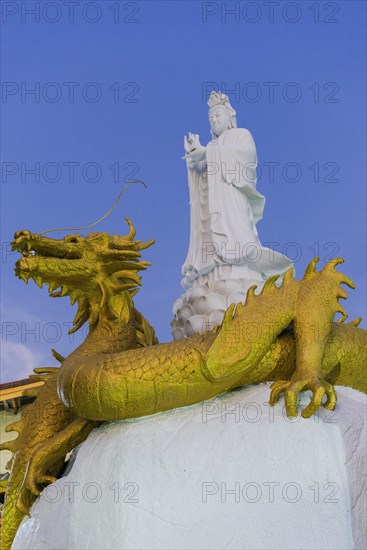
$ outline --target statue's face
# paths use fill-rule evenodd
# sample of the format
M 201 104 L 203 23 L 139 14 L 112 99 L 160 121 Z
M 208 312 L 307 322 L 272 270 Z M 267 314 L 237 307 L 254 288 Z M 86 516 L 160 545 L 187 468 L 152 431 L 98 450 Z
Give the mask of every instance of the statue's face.
M 209 115 L 209 118 L 211 130 L 215 135 L 219 136 L 222 132 L 230 127 L 230 123 L 229 114 L 225 107 L 219 106 L 219 107 L 212 109 Z

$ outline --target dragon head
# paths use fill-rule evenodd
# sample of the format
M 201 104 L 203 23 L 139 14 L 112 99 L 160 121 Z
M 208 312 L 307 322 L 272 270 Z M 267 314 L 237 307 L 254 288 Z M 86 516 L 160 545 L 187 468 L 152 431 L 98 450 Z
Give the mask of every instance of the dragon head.
M 142 282 L 138 272 L 147 268 L 152 263 L 139 260 L 141 256 L 140 251 L 152 245 L 154 240 L 144 243 L 135 239 L 135 228 L 129 219 L 125 218 L 129 226 L 129 233 L 123 236 L 115 235 L 111 236 L 107 233 L 94 232 L 84 237 L 78 234 L 71 234 L 61 239 L 54 239 L 32 233 L 27 230 L 17 231 L 14 235 L 12 249 L 22 253 L 23 257 L 15 263 L 15 274 L 27 283 L 31 277 L 42 289 L 43 283 L 48 284 L 51 297 L 69 296 L 72 304 L 78 301 L 78 310 L 73 322 L 74 328 L 69 332 L 75 332 L 87 321 L 93 326 L 98 320 L 102 312 L 109 318 L 117 318 L 120 314 L 118 302 L 122 295 L 129 299 L 137 292 Z

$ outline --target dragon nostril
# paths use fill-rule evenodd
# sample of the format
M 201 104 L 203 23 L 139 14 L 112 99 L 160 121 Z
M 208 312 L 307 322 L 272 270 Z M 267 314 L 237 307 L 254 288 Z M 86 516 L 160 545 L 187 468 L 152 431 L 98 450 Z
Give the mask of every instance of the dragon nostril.
M 27 236 L 30 235 L 30 231 L 28 230 L 19 230 L 21 231 L 17 231 L 14 233 L 14 237 L 15 239 L 23 236 Z
M 76 234 L 74 235 L 69 235 L 64 238 L 64 241 L 68 243 L 77 244 L 80 242 L 81 238 L 81 236 Z

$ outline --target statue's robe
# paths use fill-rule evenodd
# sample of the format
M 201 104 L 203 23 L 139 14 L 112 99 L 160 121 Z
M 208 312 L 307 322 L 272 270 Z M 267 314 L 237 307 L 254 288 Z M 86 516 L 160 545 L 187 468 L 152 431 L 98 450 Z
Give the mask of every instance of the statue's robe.
M 190 196 L 190 239 L 189 250 L 182 269 L 183 278 L 182 284 L 185 289 L 191 288 L 194 284 L 223 279 L 245 279 L 251 282 L 263 282 L 271 275 L 284 272 L 293 266 L 293 262 L 285 256 L 261 245 L 255 224 L 262 218 L 266 198 L 256 190 L 256 175 L 257 159 L 255 143 L 249 130 L 233 128 L 222 132 L 218 138 L 212 140 L 206 148 L 206 159 L 198 162 L 187 161 L 188 176 Z

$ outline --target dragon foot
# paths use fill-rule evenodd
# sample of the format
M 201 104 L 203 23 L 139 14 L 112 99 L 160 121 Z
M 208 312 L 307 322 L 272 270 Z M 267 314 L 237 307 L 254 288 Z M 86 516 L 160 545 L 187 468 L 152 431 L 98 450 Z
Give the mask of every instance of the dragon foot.
M 312 391 L 313 395 L 310 403 L 302 412 L 302 417 L 307 418 L 311 416 L 318 410 L 321 405 L 330 410 L 334 410 L 337 399 L 336 393 L 333 386 L 324 380 L 317 378 L 310 378 L 312 379 L 282 380 L 274 382 L 271 387 L 270 404 L 273 407 L 278 400 L 280 394 L 284 392 L 286 412 L 288 417 L 294 417 L 298 415 L 297 399 L 299 394 L 304 391 L 308 390 Z M 327 396 L 325 403 L 322 402 L 325 395 Z
M 27 471 L 24 482 L 25 488 L 35 496 L 39 496 L 43 489 L 48 485 L 57 481 L 57 477 L 50 475 L 49 468 L 49 457 L 42 453 L 38 454 L 36 451 L 31 457 L 29 461 Z
M 28 474 L 26 480 L 26 486 L 29 491 L 35 496 L 39 496 L 43 489 L 48 485 L 56 482 L 58 478 L 53 476 L 40 473 L 35 473 L 33 471 L 31 475 Z
M 37 497 L 45 487 L 50 484 L 56 482 L 58 478 L 51 474 L 60 472 L 66 456 L 69 451 L 85 440 L 91 431 L 101 423 L 97 422 L 89 422 L 83 419 L 79 418 L 73 421 L 63 430 L 62 430 L 49 439 L 45 441 L 34 451 L 29 460 L 26 474 L 24 482 L 26 489 Z

